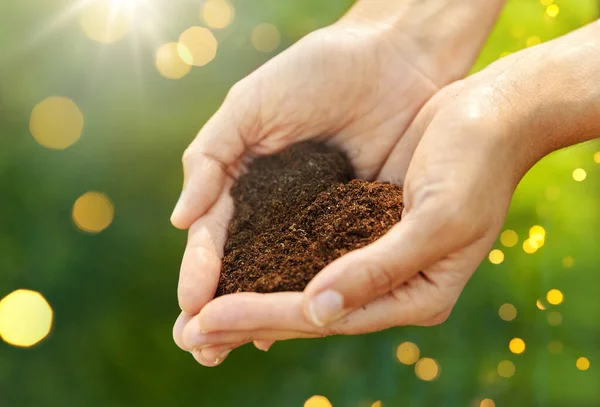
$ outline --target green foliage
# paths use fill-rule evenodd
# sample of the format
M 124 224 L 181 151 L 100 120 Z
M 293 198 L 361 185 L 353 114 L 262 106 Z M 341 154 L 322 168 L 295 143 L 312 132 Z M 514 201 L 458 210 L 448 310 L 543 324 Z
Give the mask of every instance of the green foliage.
M 254 51 L 249 40 L 252 27 L 266 21 L 279 26 L 285 47 L 309 31 L 335 21 L 350 4 L 351 0 L 235 1 L 237 18 L 233 26 L 216 33 L 220 48 L 216 60 L 179 81 L 164 80 L 153 67 L 153 51 L 162 42 L 173 41 L 190 25 L 199 24 L 196 2 L 162 2 L 157 36 L 103 46 L 84 37 L 73 15 L 61 17 L 72 1 L 0 1 L 0 297 L 20 287 L 41 291 L 53 307 L 56 318 L 51 336 L 32 349 L 19 349 L 0 342 L 0 405 L 11 407 L 78 406 L 300 406 L 315 393 L 327 396 L 335 406 L 360 406 L 382 399 L 384 406 L 471 406 L 475 399 L 493 398 L 498 406 L 588 406 L 600 404 L 599 373 L 600 299 L 598 295 L 600 166 L 592 160 L 598 144 L 578 146 L 545 159 L 529 173 L 518 190 L 505 227 L 517 231 L 521 242 L 511 249 L 500 246 L 507 258 L 498 266 L 485 261 L 467 287 L 448 323 L 434 328 L 399 328 L 371 335 L 276 343 L 268 355 L 248 347 L 234 353 L 219 369 L 202 368 L 171 342 L 171 327 L 178 313 L 176 290 L 179 263 L 186 237 L 167 222 L 181 186 L 180 154 L 221 101 L 228 88 L 271 56 Z M 559 0 L 560 14 L 554 19 L 544 18 L 545 7 L 536 0 L 514 0 L 510 2 L 474 70 L 481 69 L 504 53 L 522 50 L 531 36 L 547 41 L 597 18 L 597 2 L 590 0 Z M 74 99 L 85 115 L 85 133 L 75 145 L 63 151 L 44 149 L 30 136 L 28 125 L 31 109 L 43 98 L 60 94 Z M 96 236 L 78 232 L 71 220 L 71 209 L 78 196 L 90 190 L 104 191 L 115 203 L 116 215 L 111 227 Z M 436 358 L 442 369 L 440 378 L 430 383 L 417 380 L 412 367 L 397 363 L 394 347 L 407 339 L 418 344 L 424 356 Z M 548 326 L 546 314 L 534 305 L 550 288 L 560 288 L 566 301 L 556 308 L 563 314 L 563 324 L 557 327 Z M 520 246 L 534 223 L 547 229 L 546 246 L 530 256 Z M 516 376 L 505 380 L 493 374 L 499 361 L 507 359 L 516 363 Z M 517 306 L 518 317 L 507 323 L 498 317 L 498 307 L 507 302 Z M 515 336 L 525 339 L 527 351 L 519 356 L 510 354 L 507 343 Z M 574 367 L 578 356 L 588 356 L 592 369 L 582 373 Z M 552 339 L 564 342 L 564 352 L 550 355 L 546 345 Z M 575 168 L 585 168 L 589 177 L 579 184 L 570 175 Z M 548 187 L 558 187 L 561 193 L 554 201 L 547 198 Z M 568 255 L 576 259 L 573 268 L 565 268 L 561 260 Z

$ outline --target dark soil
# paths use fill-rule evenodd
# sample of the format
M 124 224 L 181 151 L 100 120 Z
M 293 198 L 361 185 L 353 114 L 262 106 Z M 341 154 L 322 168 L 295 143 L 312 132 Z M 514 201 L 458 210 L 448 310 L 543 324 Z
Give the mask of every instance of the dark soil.
M 400 220 L 403 207 L 402 188 L 392 184 L 354 179 L 350 163 L 342 152 L 318 143 L 304 142 L 275 155 L 256 159 L 251 165 L 248 173 L 239 178 L 231 192 L 235 202 L 235 213 L 229 228 L 229 238 L 226 244 L 221 276 L 216 296 L 243 291 L 257 292 L 302 291 L 311 279 L 328 264 L 349 251 L 363 247 L 379 238 Z

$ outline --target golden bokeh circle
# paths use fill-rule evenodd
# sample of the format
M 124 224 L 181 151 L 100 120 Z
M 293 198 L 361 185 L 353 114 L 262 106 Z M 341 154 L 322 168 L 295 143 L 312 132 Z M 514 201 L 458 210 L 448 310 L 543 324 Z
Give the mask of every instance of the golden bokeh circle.
M 590 367 L 590 361 L 585 357 L 579 357 L 581 358 L 577 359 L 576 364 L 577 369 L 584 371 L 588 370 Z
M 502 305 L 499 310 L 499 314 L 500 318 L 507 322 L 515 319 L 517 315 L 517 310 L 515 306 L 507 303 Z
M 547 319 L 548 323 L 552 326 L 558 326 L 562 324 L 563 319 L 561 313 L 556 311 L 552 311 L 547 314 Z
M 329 400 L 325 397 L 320 395 L 315 395 L 311 397 L 304 403 L 304 407 L 332 407 L 332 405 Z
M 416 363 L 415 368 L 415 372 L 418 378 L 424 381 L 432 381 L 439 377 L 439 366 L 435 360 L 430 358 L 422 358 Z
M 493 264 L 498 265 L 502 263 L 504 261 L 505 257 L 504 253 L 500 250 L 499 249 L 495 249 L 490 252 L 488 257 L 490 262 Z
M 517 233 L 513 230 L 506 230 L 501 234 L 500 239 L 501 243 L 506 247 L 514 247 L 518 242 L 519 238 Z
M 417 345 L 411 342 L 404 342 L 398 346 L 396 354 L 399 361 L 404 364 L 408 365 L 412 365 L 416 363 L 419 359 L 420 355 L 420 351 Z
M 48 335 L 51 329 L 53 317 L 53 312 L 51 307 L 46 300 L 40 293 L 29 290 L 18 290 L 13 292 L 0 301 L 0 335 L 4 341 L 12 345 L 22 347 L 29 347 L 38 343 Z
M 195 26 L 189 28 L 180 35 L 178 45 L 178 52 L 181 59 L 187 64 L 197 66 L 204 66 L 211 62 L 216 56 L 218 47 L 218 43 L 215 37 L 211 31 L 203 27 Z
M 201 9 L 201 16 L 205 23 L 210 27 L 214 29 L 223 29 L 230 25 L 235 20 L 235 10 L 232 4 L 227 0 L 206 0 Z
M 273 51 L 277 49 L 281 43 L 281 35 L 278 29 L 275 25 L 267 23 L 263 23 L 255 27 L 252 32 L 251 41 L 255 49 L 262 52 L 268 53 Z
M 513 376 L 515 374 L 516 370 L 515 365 L 510 361 L 506 360 L 499 362 L 497 369 L 498 375 L 504 378 L 509 378 Z
M 192 67 L 181 59 L 178 49 L 180 45 L 177 43 L 173 42 L 171 43 L 163 44 L 157 51 L 155 55 L 155 65 L 159 73 L 164 77 L 170 79 L 180 79 L 187 75 Z M 184 47 L 186 46 L 182 45 L 180 46 Z
M 578 168 L 574 170 L 572 174 L 573 179 L 577 182 L 581 182 L 585 180 L 587 177 L 587 173 L 584 169 L 580 168 Z
M 509 349 L 512 353 L 517 354 L 521 354 L 525 351 L 526 347 L 526 345 L 524 341 L 520 338 L 513 338 L 509 343 Z
M 491 399 L 487 398 L 485 399 L 484 399 L 480 402 L 479 407 L 495 407 L 495 402 Z
M 556 289 L 551 289 L 547 294 L 546 298 L 548 302 L 552 305 L 557 305 L 561 304 L 564 300 L 564 296 L 562 292 L 560 290 Z
M 32 135 L 39 144 L 45 147 L 53 149 L 64 149 L 74 144 L 80 137 L 82 133 L 84 124 L 83 114 L 75 103 L 71 99 L 64 97 L 50 97 L 37 104 L 33 109 L 30 118 L 30 131 Z
M 79 23 L 83 31 L 88 38 L 98 42 L 107 44 L 116 42 L 120 40 L 131 31 L 133 24 L 133 14 L 132 9 L 121 3 L 110 0 L 95 0 L 88 3 L 83 7 L 79 16 Z
M 92 191 L 84 194 L 77 199 L 73 207 L 72 214 L 73 220 L 76 226 L 83 231 L 90 233 L 98 233 L 104 230 L 112 223 L 114 216 L 114 207 L 110 199 L 104 193 Z

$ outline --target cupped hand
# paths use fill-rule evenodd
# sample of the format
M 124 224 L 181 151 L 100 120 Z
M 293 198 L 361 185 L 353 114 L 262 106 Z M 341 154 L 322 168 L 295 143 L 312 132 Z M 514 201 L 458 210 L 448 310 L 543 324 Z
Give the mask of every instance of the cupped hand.
M 314 278 L 303 293 L 283 293 L 265 294 L 243 293 L 220 297 L 209 303 L 195 317 L 183 316 L 180 343 L 189 348 L 207 347 L 206 360 L 196 357 L 202 362 L 222 361 L 220 354 L 253 340 L 259 348 L 267 348 L 274 340 L 342 334 L 359 334 L 401 325 L 431 325 L 444 322 L 470 277 L 487 254 L 501 228 L 515 188 L 523 175 L 534 162 L 524 135 L 530 130 L 520 111 L 532 95 L 523 94 L 519 81 L 532 81 L 536 76 L 540 57 L 542 48 L 513 55 L 497 62 L 482 72 L 444 88 L 431 99 L 402 136 L 411 143 L 396 142 L 378 173 L 369 175 L 383 180 L 404 183 L 405 210 L 402 221 L 375 243 L 347 254 L 329 265 Z M 369 150 L 363 149 L 360 153 L 369 155 Z
M 221 107 L 207 123 L 185 152 L 183 158 L 185 177 L 183 192 L 172 216 L 172 223 L 179 228 L 189 228 L 189 236 L 182 263 L 178 292 L 180 306 L 183 312 L 174 330 L 175 341 L 185 350 L 194 348 L 182 339 L 183 322 L 195 315 L 213 298 L 218 282 L 228 224 L 233 212 L 233 203 L 229 193 L 230 187 L 253 157 L 273 153 L 302 140 L 315 139 L 336 145 L 347 153 L 359 177 L 366 179 L 375 179 L 395 147 L 407 145 L 396 152 L 395 173 L 403 174 L 411 157 L 402 153 L 412 151 L 417 140 L 402 137 L 420 109 L 438 89 L 435 79 L 428 76 L 410 61 L 424 59 L 422 55 L 413 55 L 417 47 L 406 37 L 390 34 L 383 28 L 366 24 L 342 22 L 312 33 L 241 81 L 232 88 Z M 203 352 L 195 352 L 201 361 Z

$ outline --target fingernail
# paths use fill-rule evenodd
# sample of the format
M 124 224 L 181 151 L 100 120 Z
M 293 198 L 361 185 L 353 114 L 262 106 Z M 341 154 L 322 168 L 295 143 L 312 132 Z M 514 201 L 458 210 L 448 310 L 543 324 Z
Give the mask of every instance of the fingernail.
M 327 290 L 320 293 L 311 300 L 309 304 L 309 310 L 310 316 L 314 324 L 320 327 L 322 327 L 340 318 L 344 314 L 343 305 L 343 297 L 339 292 L 331 290 Z
M 273 344 L 274 343 L 269 344 L 268 347 L 266 347 L 260 346 L 265 342 L 263 341 L 253 341 L 254 345 L 257 349 L 265 352 L 269 351 L 269 350 Z
M 217 365 L 223 361 L 228 355 L 231 351 L 230 349 L 219 354 L 216 358 L 214 362 L 214 365 Z

